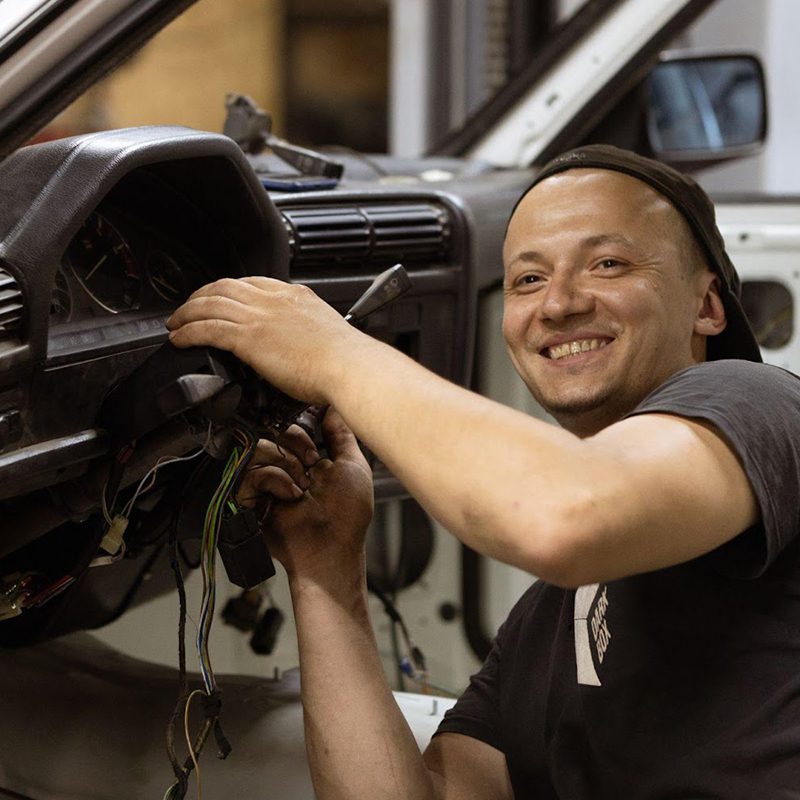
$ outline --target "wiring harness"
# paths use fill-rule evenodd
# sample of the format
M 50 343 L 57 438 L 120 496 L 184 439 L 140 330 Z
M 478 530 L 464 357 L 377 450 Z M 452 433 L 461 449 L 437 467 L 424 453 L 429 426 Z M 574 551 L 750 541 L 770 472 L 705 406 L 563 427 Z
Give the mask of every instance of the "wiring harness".
M 194 768 L 197 780 L 198 798 L 202 797 L 199 757 L 210 732 L 214 731 L 219 758 L 225 759 L 231 751 L 231 746 L 224 734 L 220 722 L 222 697 L 214 675 L 209 652 L 209 643 L 216 602 L 216 556 L 220 533 L 224 520 L 241 512 L 234 499 L 235 490 L 257 446 L 257 437 L 248 429 L 236 427 L 233 431 L 234 445 L 226 462 L 220 480 L 206 509 L 200 545 L 200 567 L 203 581 L 201 606 L 195 643 L 203 687 L 189 691 L 186 669 L 185 626 L 187 614 L 185 587 L 178 557 L 178 544 L 175 524 L 170 528 L 170 559 L 178 590 L 180 609 L 178 638 L 179 654 L 179 695 L 167 727 L 167 751 L 176 779 L 164 795 L 165 800 L 181 800 L 187 792 L 189 775 Z M 202 698 L 203 721 L 194 739 L 189 735 L 189 711 L 195 697 Z M 178 760 L 175 747 L 174 725 L 181 716 L 183 720 L 184 734 L 189 754 L 182 764 Z

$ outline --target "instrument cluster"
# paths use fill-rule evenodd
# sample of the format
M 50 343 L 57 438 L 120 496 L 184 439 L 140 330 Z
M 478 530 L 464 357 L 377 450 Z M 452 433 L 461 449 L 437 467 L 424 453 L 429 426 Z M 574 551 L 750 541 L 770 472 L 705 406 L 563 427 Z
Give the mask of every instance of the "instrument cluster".
M 48 361 L 73 354 L 87 347 L 107 349 L 123 344 L 133 336 L 159 338 L 166 335 L 163 323 L 170 313 L 197 288 L 214 278 L 213 271 L 191 244 L 170 235 L 169 225 L 154 226 L 153 221 L 111 203 L 103 203 L 84 222 L 64 253 L 55 277 L 50 308 L 50 331 L 48 339 Z

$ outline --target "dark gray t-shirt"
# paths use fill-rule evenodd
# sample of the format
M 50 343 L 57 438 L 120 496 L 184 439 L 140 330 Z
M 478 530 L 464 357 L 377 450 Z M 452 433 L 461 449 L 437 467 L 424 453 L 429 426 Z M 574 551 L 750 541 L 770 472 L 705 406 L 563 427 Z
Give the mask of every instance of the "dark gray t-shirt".
M 739 457 L 757 496 L 763 521 L 703 558 L 662 570 L 570 591 L 537 581 L 519 601 L 500 630 L 485 664 L 437 730 L 476 737 L 505 753 L 516 798 L 692 800 L 703 798 L 738 800 L 800 798 L 800 449 L 800 379 L 773 366 L 728 360 L 701 364 L 677 373 L 640 404 L 632 414 L 662 412 L 706 420 L 717 427 Z

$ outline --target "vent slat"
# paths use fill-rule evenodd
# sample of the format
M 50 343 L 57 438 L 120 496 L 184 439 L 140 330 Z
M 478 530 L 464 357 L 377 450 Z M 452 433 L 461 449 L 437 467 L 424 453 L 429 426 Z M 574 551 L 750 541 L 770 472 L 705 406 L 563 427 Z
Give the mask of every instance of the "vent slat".
M 0 267 L 0 340 L 18 337 L 25 313 L 22 293 L 18 288 L 16 280 L 5 270 Z
M 396 238 L 402 238 L 410 240 L 429 239 L 443 239 L 443 233 L 441 229 L 426 225 L 425 227 L 401 226 L 384 228 L 376 226 L 375 231 L 378 236 L 392 236 Z
M 368 229 L 368 226 L 363 218 L 348 220 L 324 218 L 316 218 L 306 217 L 297 219 L 297 229 L 305 231 L 354 230 Z
M 326 241 L 331 240 L 332 232 L 329 230 L 317 230 L 305 231 L 299 232 L 297 237 L 299 241 L 306 242 L 310 244 L 320 241 Z M 363 239 L 365 235 L 369 233 L 368 229 L 364 228 L 360 230 L 334 230 L 333 233 L 338 241 L 345 239 L 352 240 L 356 240 Z
M 0 307 L 0 325 L 9 325 L 9 324 L 21 321 L 24 313 L 24 307 L 20 304 L 12 306 L 6 306 Z

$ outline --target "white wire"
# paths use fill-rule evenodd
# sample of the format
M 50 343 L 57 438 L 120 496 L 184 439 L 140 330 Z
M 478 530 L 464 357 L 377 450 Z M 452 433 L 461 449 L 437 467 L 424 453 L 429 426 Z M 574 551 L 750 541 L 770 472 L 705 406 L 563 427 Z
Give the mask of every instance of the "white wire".
M 198 694 L 202 695 L 203 691 L 199 689 L 194 689 L 187 698 L 184 710 L 184 731 L 186 743 L 189 750 L 189 754 L 194 766 L 197 785 L 197 792 L 198 800 L 202 800 L 202 789 L 200 769 L 198 761 L 198 757 L 194 750 L 189 731 L 189 712 L 192 699 Z
M 103 487 L 101 497 L 101 502 L 102 512 L 106 522 L 109 527 L 113 522 L 108 509 L 106 496 L 108 485 L 108 481 L 106 481 Z
M 155 483 L 158 470 L 162 467 L 173 463 L 189 461 L 207 451 L 212 441 L 213 423 L 209 421 L 206 437 L 201 447 L 196 451 L 186 456 L 174 457 L 169 456 L 159 458 L 155 465 L 142 477 L 133 496 L 123 508 L 118 516 L 129 518 L 135 504 L 140 495 L 152 488 Z M 116 553 L 108 557 L 102 556 L 93 560 L 89 566 L 93 567 L 106 566 L 120 560 L 125 554 L 125 544 L 123 540 L 119 549 Z M 108 482 L 106 481 L 101 494 L 101 507 L 104 518 L 109 528 L 113 525 L 114 520 L 111 516 L 107 503 L 107 495 Z
M 106 556 L 98 556 L 89 563 L 89 567 L 91 568 L 110 565 L 117 562 L 123 558 L 125 554 L 126 548 L 124 540 L 121 541 L 119 550 L 115 554 Z
M 155 465 L 147 472 L 141 480 L 133 496 L 123 508 L 120 514 L 124 517 L 129 518 L 134 505 L 140 496 L 151 489 L 155 482 L 158 470 L 165 466 L 170 464 L 192 460 L 204 452 L 202 448 L 194 453 L 187 456 L 179 457 L 163 457 L 159 458 Z
M 177 457 L 173 456 L 166 456 L 159 458 L 155 465 L 143 476 L 133 496 L 123 508 L 121 515 L 128 518 L 139 496 L 150 489 L 154 485 L 158 470 L 162 467 L 170 464 L 192 460 L 200 455 L 207 450 L 211 442 L 212 434 L 212 422 L 209 423 L 206 439 L 200 449 L 189 455 Z M 103 496 L 104 505 L 105 507 L 105 492 Z M 145 485 L 149 478 L 149 483 Z

